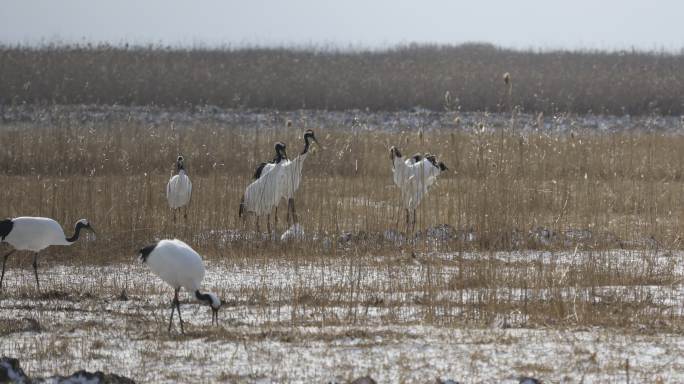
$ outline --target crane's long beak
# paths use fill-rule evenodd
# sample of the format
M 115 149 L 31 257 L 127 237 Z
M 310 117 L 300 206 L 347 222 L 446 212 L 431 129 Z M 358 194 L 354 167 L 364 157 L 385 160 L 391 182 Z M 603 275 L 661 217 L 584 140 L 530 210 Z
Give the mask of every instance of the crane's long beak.
M 315 137 L 312 137 L 312 138 L 314 142 L 321 150 L 325 150 L 325 149 L 318 141 Z
M 96 240 L 97 236 L 97 233 L 92 226 L 93 225 L 90 225 L 86 228 L 91 231 L 93 235 L 93 240 Z

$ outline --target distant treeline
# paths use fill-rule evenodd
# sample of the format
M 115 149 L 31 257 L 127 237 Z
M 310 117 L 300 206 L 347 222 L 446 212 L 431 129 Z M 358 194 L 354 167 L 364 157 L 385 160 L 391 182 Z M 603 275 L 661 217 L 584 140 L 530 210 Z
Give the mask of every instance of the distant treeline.
M 507 50 L 484 44 L 468 44 L 459 46 L 410 45 L 382 51 L 343 51 L 332 49 L 247 48 L 218 50 L 204 49 L 178 50 L 158 47 L 136 48 L 101 46 L 44 47 L 40 48 L 0 47 L 0 104 L 28 103 L 152 105 L 182 107 L 207 104 L 233 108 L 318 109 L 340 110 L 347 109 L 395 110 L 419 107 L 435 110 L 502 111 L 517 106 L 527 112 L 556 112 L 627 114 L 684 114 L 684 55 L 636 52 L 543 52 Z M 505 85 L 503 74 L 510 73 L 510 83 Z

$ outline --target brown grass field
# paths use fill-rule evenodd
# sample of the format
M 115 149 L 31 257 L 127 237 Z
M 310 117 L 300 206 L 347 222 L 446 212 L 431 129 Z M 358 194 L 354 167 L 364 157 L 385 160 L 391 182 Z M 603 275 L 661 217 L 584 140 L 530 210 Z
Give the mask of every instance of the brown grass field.
M 463 112 L 439 88 L 440 113 L 421 110 L 390 112 L 367 110 L 336 111 L 227 109 L 170 102 L 170 106 L 83 106 L 22 104 L 44 96 L 2 96 L 0 128 L 0 217 L 31 215 L 53 217 L 68 230 L 78 218 L 88 218 L 99 233 L 68 248 L 49 248 L 41 257 L 41 292 L 36 291 L 28 255 L 11 256 L 0 301 L 0 354 L 19 358 L 28 374 L 45 376 L 82 369 L 111 371 L 145 382 L 345 382 L 368 373 L 382 383 L 434 383 L 437 376 L 467 383 L 513 383 L 517 374 L 534 375 L 548 383 L 621 382 L 683 382 L 684 364 L 682 308 L 682 241 L 684 176 L 683 119 L 654 113 L 632 117 L 555 113 L 528 104 L 513 70 L 513 88 L 506 88 L 497 70 L 494 96 L 497 113 Z M 308 157 L 296 200 L 305 238 L 287 243 L 254 231 L 254 220 L 238 218 L 238 203 L 258 163 L 272 158 L 274 141 L 286 141 L 290 157 L 301 151 L 303 130 L 311 128 L 325 148 Z M 182 296 L 187 335 L 165 331 L 171 291 L 135 259 L 137 250 L 154 239 L 178 237 L 196 248 L 207 262 L 206 288 L 222 296 L 221 327 L 210 327 L 209 310 Z M 405 154 L 433 152 L 449 167 L 419 207 L 417 233 L 406 237 L 399 191 L 392 182 L 389 145 L 399 146 Z M 188 218 L 174 221 L 163 194 L 178 154 L 183 153 L 194 188 Z M 20 81 L 6 72 L 33 55 L 64 59 L 63 52 L 4 49 L 0 85 Z M 94 50 L 83 55 L 113 55 L 118 61 L 145 54 L 173 62 L 177 52 Z M 61 72 L 33 77 L 27 92 Z M 285 207 L 282 203 L 277 233 L 285 231 Z M 64 85 L 64 101 L 73 100 L 77 92 Z M 111 89 L 87 93 L 90 101 Z M 329 54 L 326 59 L 342 60 L 347 56 Z M 636 54 L 624 60 L 648 60 Z M 616 58 L 598 55 L 591 60 Z
M 97 253 L 108 258 L 119 255 L 120 250 L 107 251 L 111 246 L 125 242 L 134 248 L 139 241 L 170 233 L 195 234 L 215 230 L 255 228 L 238 219 L 238 202 L 258 163 L 273 157 L 273 142 L 286 141 L 292 157 L 304 147 L 301 137 L 304 128 L 313 128 L 326 150 L 315 153 L 305 166 L 304 181 L 297 199 L 307 231 L 336 239 L 343 231 L 381 233 L 387 229 L 404 230 L 398 189 L 392 184 L 388 147 L 396 144 L 407 154 L 430 151 L 437 154 L 450 168 L 419 209 L 419 227 L 423 230 L 446 223 L 458 231 L 476 231 L 478 239 L 467 246 L 457 242 L 442 245 L 448 249 L 505 250 L 535 248 L 537 244 L 528 241 L 529 232 L 541 227 L 555 231 L 559 238 L 567 231 L 590 231 L 592 248 L 633 248 L 648 237 L 670 247 L 678 247 L 684 210 L 681 204 L 683 154 L 679 149 L 683 143 L 679 135 L 645 130 L 640 132 L 599 134 L 568 121 L 573 130 L 556 134 L 534 129 L 516 133 L 515 120 L 497 120 L 486 114 L 475 115 L 465 127 L 448 126 L 430 130 L 390 132 L 364 129 L 363 122 L 351 119 L 350 127 L 313 127 L 304 117 L 287 128 L 285 115 L 267 112 L 255 127 L 238 127 L 218 121 L 141 121 L 130 118 L 81 121 L 58 109 L 48 113 L 50 123 L 7 122 L 0 132 L 0 161 L 3 165 L 0 206 L 6 216 L 39 215 L 54 217 L 67 224 L 83 216 L 96 223 L 109 243 Z M 174 226 L 163 194 L 178 152 L 186 155 L 195 190 L 188 220 Z M 281 207 L 280 230 L 284 230 L 284 203 Z M 575 247 L 560 241 L 554 247 Z
M 70 106 L 34 110 L 35 119 L 6 121 L 0 129 L 1 207 L 4 216 L 35 215 L 54 217 L 68 228 L 77 218 L 88 217 L 100 234 L 69 248 L 51 248 L 41 260 L 42 294 L 35 291 L 28 256 L 12 256 L 1 302 L 0 332 L 7 338 L 0 352 L 21 358 L 28 372 L 47 374 L 84 368 L 114 370 L 145 382 L 184 380 L 255 382 L 259 380 L 293 382 L 341 380 L 368 373 L 387 382 L 428 382 L 424 375 L 470 375 L 470 382 L 504 382 L 512 371 L 576 383 L 580 374 L 597 380 L 620 381 L 630 355 L 636 377 L 646 378 L 651 371 L 678 382 L 677 366 L 634 362 L 642 353 L 638 345 L 667 346 L 666 355 L 681 356 L 681 349 L 662 340 L 681 334 L 681 245 L 682 137 L 649 129 L 619 133 L 599 133 L 580 125 L 581 120 L 565 115 L 572 129 L 566 133 L 533 126 L 544 118 L 470 114 L 456 127 L 454 113 L 442 116 L 448 124 L 425 130 L 368 130 L 363 118 L 350 118 L 349 126 L 329 124 L 311 125 L 305 114 L 268 112 L 244 126 L 190 115 L 181 121 L 114 115 L 104 119 L 94 112 L 74 114 Z M 308 158 L 296 203 L 307 238 L 284 243 L 253 233 L 253 220 L 241 221 L 237 214 L 239 199 L 257 163 L 271 157 L 273 141 L 285 140 L 293 156 L 300 149 L 303 129 L 313 128 L 325 148 Z M 192 244 L 208 260 L 208 288 L 217 291 L 226 301 L 221 328 L 211 330 L 205 309 L 188 304 L 191 332 L 183 337 L 167 334 L 164 326 L 170 291 L 134 260 L 137 250 L 150 240 L 176 236 Z M 418 235 L 411 241 L 396 241 L 384 231 L 405 231 L 398 189 L 392 184 L 388 145 L 397 144 L 407 153 L 431 150 L 450 167 L 419 208 Z M 174 223 L 163 194 L 178 152 L 183 152 L 195 188 L 188 218 Z M 525 358 L 500 361 L 490 348 L 523 351 L 534 338 L 552 350 L 571 344 L 566 366 L 529 351 Z M 450 349 L 468 363 L 436 364 L 442 354 L 411 354 L 416 340 Z M 366 366 L 361 362 L 379 360 L 392 344 L 399 348 L 387 367 Z M 207 369 L 199 377 L 184 372 L 184 352 Z M 361 344 L 359 360 L 344 358 L 346 339 Z M 442 345 L 448 339 L 484 345 L 479 352 L 458 349 L 465 344 Z M 347 361 L 337 368 L 315 369 L 324 361 Z M 200 339 L 213 344 L 216 356 L 194 343 Z M 313 349 L 312 355 L 285 363 L 293 354 Z M 171 360 L 170 370 L 151 362 L 163 356 Z M 618 340 L 637 340 L 642 333 L 648 339 L 633 345 Z M 587 336 L 596 344 L 584 343 L 583 329 L 593 329 Z M 122 351 L 112 339 L 125 341 L 128 348 Z M 426 231 L 447 223 L 443 233 Z M 284 203 L 278 231 L 284 231 Z M 122 289 L 131 299 L 119 301 Z

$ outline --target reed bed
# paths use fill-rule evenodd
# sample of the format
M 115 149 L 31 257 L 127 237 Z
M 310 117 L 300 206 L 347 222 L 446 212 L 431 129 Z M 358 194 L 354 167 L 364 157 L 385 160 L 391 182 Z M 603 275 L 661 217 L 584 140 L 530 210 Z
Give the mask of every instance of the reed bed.
M 336 242 L 343 233 L 386 236 L 386 231 L 404 232 L 404 211 L 400 203 L 398 190 L 393 184 L 388 148 L 395 144 L 407 154 L 431 151 L 450 167 L 419 208 L 419 231 L 446 224 L 454 240 L 440 245 L 446 249 L 510 250 L 539 247 L 540 230 L 559 248 L 575 247 L 575 238 L 590 239 L 591 247 L 638 248 L 658 243 L 678 247 L 682 213 L 682 137 L 658 132 L 596 134 L 577 126 L 572 132 L 548 134 L 541 130 L 517 132 L 509 127 L 490 127 L 484 121 L 473 127 L 391 132 L 364 130 L 362 122 L 354 120 L 350 127 L 314 127 L 301 120 L 289 125 L 276 116 L 259 127 L 230 127 L 217 122 L 148 122 L 117 120 L 101 122 L 58 119 L 47 124 L 14 122 L 4 124 L 0 132 L 0 160 L 2 164 L 0 206 L 5 216 L 38 215 L 51 216 L 66 224 L 86 216 L 99 228 L 108 244 L 97 254 L 110 258 L 108 250 L 127 242 L 132 246 L 143 240 L 170 234 L 228 236 L 231 231 L 254 230 L 253 219 L 238 219 L 239 200 L 258 163 L 272 158 L 274 141 L 286 141 L 291 158 L 304 146 L 301 137 L 304 128 L 313 128 L 326 149 L 313 154 L 306 162 L 303 182 L 296 199 L 305 231 L 321 245 L 325 239 Z M 165 184 L 172 173 L 174 158 L 182 152 L 195 188 L 188 218 L 174 222 L 165 200 Z M 279 232 L 285 231 L 285 203 L 280 205 Z
M 0 47 L 0 105 L 35 104 L 96 104 L 153 105 L 184 107 L 207 104 L 231 108 L 264 108 L 291 110 L 304 108 L 334 110 L 362 109 L 381 110 L 404 110 L 418 106 L 438 111 L 444 109 L 443 96 L 447 91 L 451 94 L 450 107 L 466 111 L 504 112 L 507 108 L 506 93 L 499 85 L 502 73 L 509 73 L 515 84 L 512 90 L 517 106 L 528 112 L 560 113 L 661 114 L 682 115 L 684 108 L 681 99 L 684 83 L 680 75 L 684 62 L 684 55 L 659 52 L 552 51 L 548 52 L 507 50 L 484 44 L 467 44 L 459 46 L 407 45 L 383 51 L 344 51 L 331 48 L 303 47 L 299 49 L 282 48 L 208 49 L 175 49 L 155 46 L 137 47 L 87 46 Z
M 202 380 L 250 381 L 257 377 L 295 381 L 321 377 L 320 362 L 347 356 L 344 368 L 330 370 L 346 380 L 360 373 L 410 382 L 421 381 L 416 375 L 466 371 L 483 382 L 502 381 L 513 371 L 553 380 L 574 372 L 613 381 L 622 374 L 626 347 L 630 356 L 641 356 L 639 346 L 625 346 L 624 340 L 643 340 L 656 346 L 682 332 L 681 193 L 683 189 L 684 138 L 669 129 L 637 129 L 629 125 L 621 132 L 599 132 L 579 116 L 525 117 L 512 108 L 504 115 L 449 116 L 447 124 L 418 128 L 399 122 L 387 130 L 368 128 L 373 114 L 350 111 L 340 124 L 312 123 L 305 113 L 255 112 L 254 119 L 204 119 L 190 110 L 183 119 L 164 110 L 154 116 L 120 113 L 67 114 L 68 108 L 49 107 L 20 116 L 6 111 L 0 130 L 0 216 L 37 215 L 53 217 L 66 226 L 86 216 L 100 234 L 67 248 L 51 247 L 41 259 L 41 294 L 35 291 L 29 257 L 11 257 L 0 302 L 0 353 L 20 357 L 30 373 L 45 375 L 80 368 L 113 369 L 142 381 L 189 380 L 187 364 L 202 364 Z M 312 128 L 324 148 L 309 155 L 296 203 L 306 238 L 286 243 L 254 231 L 254 220 L 238 218 L 238 202 L 258 163 L 272 158 L 274 141 L 285 141 L 292 157 L 303 147 L 302 133 Z M 217 292 L 224 301 L 220 328 L 209 328 L 209 312 L 185 304 L 187 336 L 166 333 L 169 289 L 134 260 L 138 249 L 156 238 L 178 237 L 193 245 L 207 260 L 206 289 Z M 431 151 L 449 166 L 418 209 L 417 234 L 405 236 L 400 195 L 392 180 L 389 145 L 399 146 L 405 154 Z M 195 189 L 187 218 L 174 218 L 165 201 L 165 185 L 181 152 Z M 532 337 L 547 341 L 553 332 L 553 347 L 570 346 L 562 364 L 550 358 L 541 363 L 537 352 L 521 358 Z M 483 346 L 483 354 L 461 352 L 463 360 L 413 355 L 416 343 L 427 343 L 437 348 Z M 362 354 L 381 348 L 396 348 L 398 358 L 363 371 L 363 357 L 348 359 L 350 343 Z M 311 359 L 281 366 L 276 363 L 289 355 L 311 350 L 313 344 L 321 347 Z M 634 377 L 644 378 L 657 368 L 634 359 Z M 585 341 L 587 328 L 596 339 L 617 338 L 611 345 Z M 434 359 L 471 362 L 464 366 L 450 363 L 436 370 Z M 285 203 L 281 207 L 278 233 L 285 231 Z M 492 357 L 490 347 L 513 356 L 502 360 Z M 549 127 L 561 119 L 570 129 L 560 130 Z M 151 364 L 166 357 L 177 362 L 162 366 Z M 396 365 L 404 364 L 407 374 L 395 376 Z M 452 339 L 465 340 L 471 332 L 481 335 L 464 344 Z M 475 368 L 485 361 L 500 371 Z M 218 362 L 210 350 L 232 358 Z

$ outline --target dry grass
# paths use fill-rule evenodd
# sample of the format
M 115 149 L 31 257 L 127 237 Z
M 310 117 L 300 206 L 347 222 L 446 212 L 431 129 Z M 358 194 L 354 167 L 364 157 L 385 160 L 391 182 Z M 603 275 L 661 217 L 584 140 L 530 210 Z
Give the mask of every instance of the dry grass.
M 348 124 L 313 124 L 305 114 L 264 113 L 229 124 L 191 114 L 173 121 L 156 114 L 72 114 L 67 107 L 35 110 L 29 119 L 8 119 L 0 128 L 0 216 L 37 215 L 53 217 L 68 227 L 80 217 L 89 217 L 100 236 L 68 248 L 51 248 L 41 260 L 41 294 L 35 291 L 29 257 L 12 256 L 0 301 L 0 353 L 20 357 L 29 374 L 65 373 L 82 368 L 111 370 L 147 382 L 189 381 L 188 364 L 202 364 L 201 381 L 252 382 L 260 378 L 286 382 L 320 382 L 335 376 L 341 381 L 368 374 L 392 382 L 420 382 L 467 372 L 474 382 L 502 382 L 514 372 L 533 374 L 554 382 L 579 372 L 598 381 L 618 381 L 625 355 L 635 362 L 644 350 L 660 357 L 635 364 L 633 376 L 643 380 L 655 370 L 678 381 L 678 369 L 655 362 L 682 356 L 675 345 L 661 343 L 682 331 L 680 225 L 684 137 L 653 130 L 601 134 L 583 126 L 579 117 L 563 116 L 571 132 L 522 127 L 520 114 L 465 116 L 457 130 L 452 124 L 416 132 L 400 124 L 391 130 L 368 130 L 362 114 L 348 113 Z M 252 233 L 253 224 L 238 219 L 238 201 L 258 162 L 271 158 L 275 140 L 287 141 L 291 156 L 299 151 L 303 129 L 312 127 L 326 149 L 308 157 L 296 203 L 308 238 L 286 244 Z M 155 238 L 176 236 L 184 239 L 204 255 L 209 266 L 204 286 L 223 297 L 222 327 L 211 329 L 207 308 L 183 303 L 187 335 L 166 332 L 170 290 L 133 259 L 138 248 Z M 432 151 L 450 167 L 419 208 L 418 235 L 413 241 L 393 242 L 383 232 L 403 229 L 399 193 L 392 183 L 388 147 L 395 143 L 407 153 Z M 182 152 L 195 188 L 188 219 L 174 223 L 163 194 L 178 152 Z M 426 236 L 426 230 L 448 223 L 447 237 Z M 531 337 L 561 358 L 530 349 Z M 429 345 L 425 353 L 414 354 L 417 345 Z M 587 360 L 597 351 L 603 351 L 599 359 Z M 118 299 L 124 289 L 129 300 Z
M 655 132 L 596 134 L 577 125 L 570 133 L 546 134 L 542 130 L 519 132 L 512 128 L 490 125 L 486 115 L 482 115 L 482 125 L 457 129 L 447 127 L 418 134 L 410 131 L 390 132 L 364 130 L 362 121 L 351 127 L 312 126 L 303 118 L 287 128 L 283 117 L 275 112 L 254 126 L 223 126 L 220 121 L 148 122 L 127 119 L 83 120 L 62 116 L 52 116 L 49 123 L 8 121 L 0 131 L 0 184 L 0 208 L 5 216 L 38 215 L 53 217 L 68 226 L 80 217 L 88 217 L 103 234 L 97 249 L 99 256 L 108 258 L 130 252 L 145 240 L 173 234 L 187 238 L 195 235 L 203 247 L 209 247 L 230 230 L 254 227 L 238 219 L 238 202 L 258 163 L 272 157 L 272 145 L 277 139 L 288 143 L 291 156 L 302 148 L 301 132 L 312 127 L 327 150 L 315 153 L 306 163 L 303 182 L 296 201 L 307 233 L 336 242 L 343 231 L 351 231 L 355 240 L 372 239 L 389 229 L 403 231 L 404 214 L 399 202 L 399 192 L 392 182 L 387 147 L 397 145 L 408 154 L 420 151 L 435 152 L 450 168 L 419 208 L 419 230 L 446 223 L 453 227 L 451 240 L 439 245 L 420 243 L 430 249 L 453 250 L 473 249 L 502 250 L 548 247 L 573 249 L 575 245 L 609 248 L 637 248 L 659 244 L 668 248 L 677 247 L 684 210 L 680 204 L 683 184 L 683 137 Z M 183 152 L 195 187 L 188 220 L 174 225 L 164 197 L 165 185 L 173 169 L 173 162 L 178 152 Z M 220 252 L 241 254 L 255 242 L 236 241 Z M 284 230 L 285 204 L 280 205 L 280 231 Z M 540 237 L 538 227 L 552 231 L 548 241 Z M 319 241 L 304 246 L 318 248 L 325 242 Z M 383 247 L 383 243 L 371 242 L 368 247 Z M 476 237 L 463 242 L 471 231 Z
M 601 93 L 619 70 L 604 78 L 595 60 L 624 60 L 625 68 L 655 59 L 649 55 L 558 54 L 591 66 L 593 96 L 574 94 L 580 101 L 561 107 L 549 95 L 548 104 L 530 104 L 525 86 L 545 90 L 512 64 L 532 54 L 464 47 L 482 54 L 511 58 L 504 70 L 491 70 L 493 89 L 468 94 L 478 108 L 501 110 L 502 114 L 467 114 L 457 111 L 465 104 L 456 86 L 448 92 L 423 78 L 425 89 L 439 90 L 438 102 L 448 109 L 429 125 L 415 125 L 416 114 L 345 112 L 325 121 L 306 111 L 286 113 L 197 108 L 187 112 L 152 108 L 3 106 L 0 131 L 0 216 L 36 215 L 53 217 L 67 227 L 81 217 L 90 219 L 100 236 L 69 248 L 51 248 L 41 262 L 42 293 L 36 293 L 28 257 L 12 256 L 0 303 L 0 352 L 27 359 L 27 369 L 39 373 L 113 367 L 144 381 L 187 381 L 187 362 L 203 364 L 200 381 L 235 380 L 323 381 L 319 362 L 332 360 L 339 369 L 329 369 L 342 380 L 375 372 L 390 382 L 424 382 L 424 375 L 470 372 L 474 382 L 502 382 L 514 369 L 558 381 L 577 371 L 599 380 L 618 380 L 625 354 L 635 362 L 643 349 L 624 340 L 640 340 L 655 359 L 634 367 L 634 377 L 644 379 L 655 370 L 679 378 L 677 368 L 657 366 L 665 356 L 681 357 L 681 351 L 649 347 L 662 344 L 662 334 L 682 333 L 681 242 L 684 138 L 674 133 L 683 121 L 648 118 L 631 120 L 617 131 L 597 132 L 605 120 L 566 114 L 543 114 L 536 111 L 611 109 L 651 98 L 649 84 L 659 84 L 663 62 L 676 65 L 680 57 L 662 56 L 650 76 L 626 76 L 636 83 L 619 95 Z M 201 52 L 101 50 L 41 50 L 7 49 L 1 53 L 0 88 L 4 104 L 41 100 L 53 102 L 108 101 L 181 105 L 199 102 L 224 104 L 226 78 L 213 78 L 214 89 L 197 76 L 230 57 L 229 66 L 271 57 L 276 51 Z M 238 202 L 258 163 L 271 158 L 274 141 L 286 141 L 291 156 L 300 151 L 304 129 L 312 128 L 326 149 L 308 157 L 296 203 L 307 239 L 283 244 L 253 232 L 253 223 L 238 219 Z M 222 327 L 209 329 L 207 309 L 183 304 L 189 331 L 184 337 L 166 333 L 169 289 L 133 260 L 137 250 L 155 238 L 180 237 L 201 252 L 209 263 L 205 286 L 225 299 Z M 402 240 L 404 212 L 392 181 L 388 146 L 397 145 L 404 153 L 433 152 L 450 167 L 418 209 L 418 236 Z M 457 54 L 461 51 L 415 48 L 400 52 L 314 55 L 291 51 L 273 63 L 294 59 L 327 60 L 326 72 L 339 60 L 352 68 L 359 59 L 422 63 L 428 55 Z M 414 77 L 401 84 L 379 77 L 387 104 L 379 104 L 365 79 L 347 92 L 373 108 L 396 108 L 434 98 L 431 93 L 415 93 Z M 174 223 L 163 192 L 178 153 L 183 153 L 194 188 L 188 219 Z M 322 89 L 340 90 L 313 82 L 293 93 L 283 93 L 290 83 L 268 83 L 268 75 L 242 89 L 270 89 L 270 105 L 296 108 L 292 95 L 334 104 L 333 108 L 355 106 L 338 95 L 321 95 Z M 572 92 L 582 88 L 582 64 L 557 87 Z M 560 361 L 530 348 L 530 337 L 563 355 Z M 264 106 L 262 98 L 238 96 L 239 105 Z M 116 71 L 118 79 L 88 74 L 83 63 L 91 70 Z M 140 72 L 128 61 L 142 57 L 150 72 Z M 175 64 L 160 72 L 174 81 L 154 76 L 160 61 Z M 85 92 L 71 86 L 84 79 L 96 79 Z M 668 101 L 668 87 L 658 92 L 658 108 Z M 414 355 L 419 344 L 438 346 Z M 499 349 L 509 349 L 510 358 L 499 360 Z M 22 76 L 29 76 L 31 82 L 19 92 Z M 284 203 L 278 230 L 284 230 Z M 175 71 L 191 74 L 182 82 Z M 368 367 L 366 360 L 389 366 Z M 553 54 L 533 56 L 543 62 Z M 401 77 L 403 69 L 386 75 Z M 130 299 L 120 300 L 122 289 Z
M 460 46 L 406 46 L 384 51 L 347 52 L 314 48 L 308 49 L 174 50 L 158 47 L 117 48 L 107 46 L 44 47 L 39 49 L 0 46 L 0 105 L 28 103 L 155 105 L 187 107 L 206 104 L 237 108 L 314 109 L 343 110 L 355 108 L 377 110 L 403 110 L 418 106 L 442 111 L 445 91 L 450 91 L 450 107 L 466 111 L 475 110 L 497 112 L 506 110 L 506 93 L 500 87 L 501 75 L 508 72 L 515 85 L 512 92 L 523 111 L 551 114 L 560 112 L 630 114 L 682 114 L 684 110 L 681 97 L 684 81 L 680 75 L 684 62 L 684 56 L 653 52 L 544 52 L 504 50 L 487 45 L 468 44 Z
M 234 127 L 206 121 L 144 123 L 135 119 L 86 120 L 52 116 L 49 124 L 10 122 L 0 130 L 2 168 L 0 206 L 4 216 L 37 215 L 54 217 L 66 226 L 85 216 L 100 232 L 99 238 L 68 249 L 52 248 L 50 260 L 87 266 L 131 261 L 139 248 L 153 239 L 176 236 L 189 242 L 211 260 L 227 262 L 239 269 L 261 268 L 276 275 L 289 268 L 304 268 L 306 280 L 273 286 L 262 280 L 226 292 L 234 304 L 247 304 L 265 313 L 291 306 L 287 320 L 293 324 L 362 324 L 372 308 L 381 308 L 389 323 L 420 322 L 445 325 L 522 323 L 528 325 L 587 324 L 626 327 L 679 328 L 677 308 L 641 289 L 646 284 L 672 290 L 681 278 L 672 250 L 680 248 L 682 165 L 682 137 L 655 133 L 595 134 L 578 127 L 570 134 L 550 134 L 492 126 L 483 114 L 481 126 L 429 130 L 423 133 L 367 131 L 359 120 L 351 127 L 309 126 L 306 120 L 295 120 L 289 128 L 285 117 L 275 113 L 257 126 Z M 238 219 L 238 201 L 258 162 L 271 157 L 273 141 L 287 141 L 292 155 L 299 150 L 303 128 L 314 128 L 325 149 L 307 159 L 303 184 L 296 198 L 307 240 L 290 244 L 267 240 L 253 233 L 253 223 Z M 392 181 L 387 147 L 396 143 L 408 154 L 421 150 L 434 152 L 451 167 L 419 208 L 419 235 L 415 241 L 397 243 L 385 237 L 385 230 L 403 230 L 404 213 Z M 177 152 L 183 152 L 195 188 L 188 219 L 174 224 L 163 193 Z M 448 237 L 439 241 L 424 230 L 448 223 Z M 549 255 L 519 257 L 534 249 L 554 251 Z M 96 293 L 115 297 L 126 284 L 118 282 L 115 291 Z M 414 305 L 419 315 L 404 317 L 407 304 Z M 318 278 L 330 273 L 343 277 L 332 281 Z M 280 231 L 284 230 L 284 209 L 281 205 Z M 311 311 L 323 314 L 321 318 L 308 318 Z M 524 253 L 496 253 L 515 249 Z M 68 283 L 55 289 L 69 291 Z

